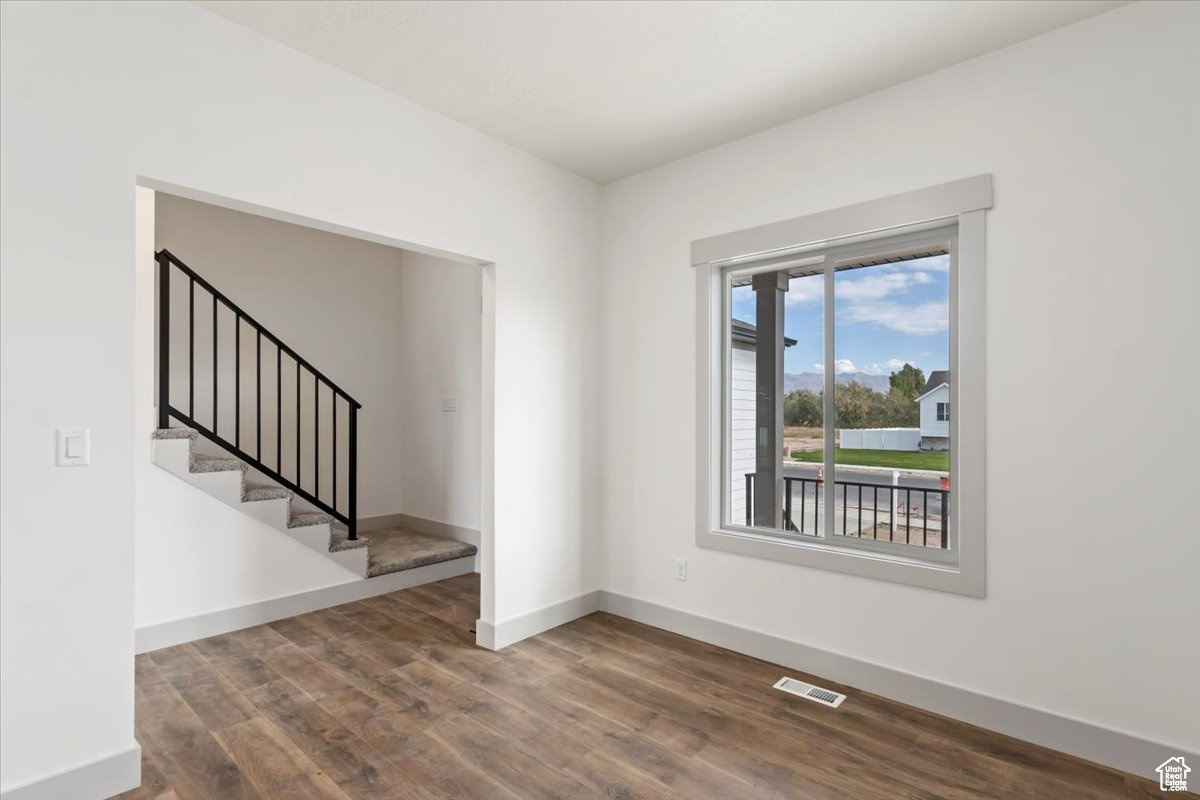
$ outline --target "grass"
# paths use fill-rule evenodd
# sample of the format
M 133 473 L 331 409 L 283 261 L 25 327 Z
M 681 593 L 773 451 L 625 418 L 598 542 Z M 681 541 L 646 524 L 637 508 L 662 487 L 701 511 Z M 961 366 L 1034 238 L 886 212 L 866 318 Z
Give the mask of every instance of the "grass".
M 915 469 L 949 471 L 949 453 L 943 452 L 898 451 L 863 449 L 851 449 L 847 450 L 838 448 L 835 452 L 835 463 L 845 465 L 886 467 L 900 469 Z M 822 450 L 793 453 L 793 459 L 803 463 L 822 463 L 824 458 Z

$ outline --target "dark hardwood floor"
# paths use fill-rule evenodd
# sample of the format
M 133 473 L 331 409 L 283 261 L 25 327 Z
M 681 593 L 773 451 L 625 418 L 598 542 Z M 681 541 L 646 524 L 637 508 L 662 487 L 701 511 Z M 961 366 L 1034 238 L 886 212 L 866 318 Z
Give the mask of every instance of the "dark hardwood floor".
M 478 576 L 464 576 L 138 656 L 136 734 L 143 748 L 143 786 L 120 797 L 183 800 L 275 799 L 386 800 L 577 798 L 1103 798 L 1162 797 L 1154 784 L 820 679 L 810 679 L 849 695 L 839 710 L 829 709 L 771 688 L 780 676 L 802 674 L 610 615 L 595 614 L 495 653 L 475 647 L 471 629 L 478 610 Z

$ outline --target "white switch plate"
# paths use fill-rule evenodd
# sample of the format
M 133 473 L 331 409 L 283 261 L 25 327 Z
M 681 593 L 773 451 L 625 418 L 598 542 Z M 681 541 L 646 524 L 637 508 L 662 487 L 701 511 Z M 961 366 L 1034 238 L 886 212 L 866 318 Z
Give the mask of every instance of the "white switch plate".
M 83 466 L 90 464 L 90 433 L 88 428 L 58 428 L 56 432 L 56 466 Z
M 442 400 L 442 412 L 457 412 L 457 401 L 456 397 L 444 397 Z
M 675 559 L 674 579 L 680 581 L 687 581 L 687 561 L 684 559 Z

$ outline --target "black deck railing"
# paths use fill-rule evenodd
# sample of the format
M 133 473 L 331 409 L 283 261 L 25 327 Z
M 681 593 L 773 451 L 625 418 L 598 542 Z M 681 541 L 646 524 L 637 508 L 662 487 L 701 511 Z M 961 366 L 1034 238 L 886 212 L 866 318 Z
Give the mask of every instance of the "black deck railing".
M 908 487 L 839 480 L 834 482 L 833 502 L 836 506 L 840 489 L 842 502 L 841 535 L 928 546 L 928 523 L 932 517 L 937 517 L 941 549 L 949 549 L 948 525 L 950 494 L 948 489 Z M 823 531 L 806 529 L 807 504 L 811 502 L 815 528 L 822 497 L 823 479 L 784 475 L 783 524 L 785 530 L 818 537 Z M 745 473 L 746 502 L 745 525 L 752 528 L 754 516 L 754 473 Z M 881 517 L 887 515 L 886 538 L 880 535 Z M 870 536 L 864 530 L 864 512 L 869 515 Z M 795 485 L 799 485 L 799 502 L 796 501 Z M 793 514 L 798 504 L 799 510 L 798 523 Z M 858 524 L 851 529 L 850 519 L 855 519 Z M 920 524 L 914 528 L 913 519 L 920 519 Z M 864 495 L 871 501 L 864 504 Z M 914 533 L 920 541 L 913 541 Z M 913 496 L 919 499 L 914 505 Z
M 159 325 L 158 426 L 167 429 L 172 416 L 347 526 L 350 539 L 356 539 L 357 462 L 357 414 L 361 404 L 165 248 L 156 254 L 159 270 Z M 187 385 L 186 410 L 172 402 L 172 275 L 177 273 L 187 284 Z M 196 418 L 196 316 L 208 310 L 204 305 L 211 306 L 211 388 L 211 410 L 203 421 Z M 219 313 L 223 307 L 226 318 L 232 313 L 233 438 L 221 434 L 220 375 L 228 365 L 229 348 L 219 348 Z M 252 453 L 242 442 L 243 394 L 242 333 L 254 337 L 254 449 Z M 284 464 L 283 429 L 284 388 L 283 370 L 285 359 L 295 364 L 295 457 Z M 321 447 L 321 385 L 328 388 L 331 443 L 329 493 L 322 496 Z M 263 409 L 274 399 L 274 431 L 265 431 L 274 434 L 274 460 L 269 464 L 263 450 Z M 275 387 L 264 396 L 263 375 L 264 347 L 268 364 L 275 360 Z M 302 386 L 312 381 L 311 413 L 305 413 L 301 403 Z M 347 434 L 339 450 L 338 432 L 339 408 L 345 406 Z M 338 461 L 345 462 L 347 490 L 339 499 Z M 197 289 L 210 298 L 197 312 Z M 302 456 L 311 456 L 311 484 L 305 482 L 305 466 L 309 459 Z M 311 431 L 309 453 L 303 453 L 304 431 Z

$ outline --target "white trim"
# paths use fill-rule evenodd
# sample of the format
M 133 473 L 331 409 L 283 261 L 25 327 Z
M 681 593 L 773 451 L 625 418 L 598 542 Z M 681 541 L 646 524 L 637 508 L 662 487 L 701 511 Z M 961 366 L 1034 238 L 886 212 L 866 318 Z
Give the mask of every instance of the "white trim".
M 693 243 L 693 255 L 722 259 L 705 263 L 697 272 L 697 446 L 697 546 L 977 597 L 986 595 L 985 477 L 984 304 L 985 239 L 984 210 L 992 203 L 991 176 L 985 175 Z M 951 339 L 949 358 L 951 391 L 958 399 L 950 430 L 957 449 L 949 473 L 958 498 L 951 506 L 950 549 L 927 553 L 831 536 L 834 516 L 826 515 L 824 536 L 819 539 L 762 532 L 723 517 L 727 501 L 725 445 L 727 438 L 723 382 L 715 379 L 726 371 L 728 272 L 755 268 L 760 262 L 751 256 L 767 252 L 776 261 L 783 252 L 821 254 L 827 258 L 825 293 L 825 385 L 832 385 L 833 342 L 833 286 L 828 262 L 888 247 L 938 241 L 944 237 L 949 242 Z M 834 476 L 832 441 L 825 441 L 825 474 Z M 832 419 L 832 392 L 825 397 L 826 419 Z
M 62 800 L 67 797 L 73 800 L 101 800 L 137 787 L 141 784 L 141 747 L 135 742 L 129 747 L 87 763 L 77 765 L 44 777 L 0 791 L 0 800 Z
M 498 650 L 525 639 L 600 610 L 600 591 L 596 590 L 554 603 L 499 623 L 491 623 L 481 619 L 476 621 L 476 645 L 491 650 Z
M 610 591 L 602 591 L 599 610 L 849 686 L 1119 770 L 1156 779 L 1153 766 L 1170 755 L 1190 757 L 1200 761 L 1200 754 L 1098 725 L 927 678 L 729 623 Z
M 266 623 L 419 585 L 475 572 L 475 558 L 470 556 L 376 577 L 357 580 L 287 596 L 141 627 L 135 630 L 135 653 L 142 653 Z
M 691 262 L 693 266 L 706 266 L 712 263 L 784 252 L 815 243 L 824 242 L 953 217 L 992 206 L 992 179 L 989 173 L 817 213 L 697 240 L 691 245 Z
M 405 528 L 418 533 L 467 543 L 479 547 L 481 543 L 480 530 L 398 512 L 390 514 L 358 519 L 357 531 L 364 534 L 373 531 L 396 527 Z
M 949 387 L 949 382 L 943 382 L 914 399 L 914 402 L 919 402 L 923 399 L 944 386 L 945 387 Z

